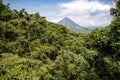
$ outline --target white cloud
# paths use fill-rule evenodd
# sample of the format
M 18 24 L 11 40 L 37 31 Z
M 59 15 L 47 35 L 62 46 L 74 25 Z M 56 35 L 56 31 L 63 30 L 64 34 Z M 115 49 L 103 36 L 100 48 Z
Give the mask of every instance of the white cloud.
M 109 24 L 110 24 L 112 17 L 110 15 L 110 11 L 109 13 L 110 8 L 114 5 L 106 4 L 99 1 L 101 0 L 73 0 L 67 3 L 63 3 L 58 5 L 60 7 L 60 11 L 58 12 L 60 12 L 57 17 L 54 17 L 56 18 L 51 20 L 54 21 L 58 20 L 67 16 L 68 17 L 69 17 L 74 21 L 83 26 L 105 26 Z
M 108 11 L 110 9 L 110 5 L 105 4 L 101 4 L 99 1 L 95 1 L 81 0 L 74 0 L 76 1 L 72 1 L 68 3 L 61 4 L 60 7 L 64 9 L 65 13 L 63 14 L 71 13 L 71 11 L 75 11 L 72 13 L 77 13 L 75 12 L 82 13 L 80 12 L 89 13 L 99 11 Z

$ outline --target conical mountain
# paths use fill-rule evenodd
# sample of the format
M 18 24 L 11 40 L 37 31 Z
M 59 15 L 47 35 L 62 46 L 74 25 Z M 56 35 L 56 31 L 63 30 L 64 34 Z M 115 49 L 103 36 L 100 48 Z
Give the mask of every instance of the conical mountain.
M 65 26 L 70 30 L 75 32 L 88 33 L 90 32 L 90 30 L 81 26 L 70 19 L 71 18 L 66 17 L 64 18 L 60 21 L 57 23 L 64 25 Z

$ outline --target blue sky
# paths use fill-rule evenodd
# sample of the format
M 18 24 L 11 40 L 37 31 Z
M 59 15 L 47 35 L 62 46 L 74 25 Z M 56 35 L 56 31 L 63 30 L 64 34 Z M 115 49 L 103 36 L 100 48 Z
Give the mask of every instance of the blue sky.
M 61 20 L 62 18 L 67 17 L 68 17 L 74 21 L 82 26 L 105 26 L 109 25 L 112 19 L 112 18 L 109 12 L 110 8 L 114 6 L 113 0 L 3 0 L 3 3 L 8 4 L 6 3 L 10 3 L 10 8 L 13 9 L 21 10 L 21 9 L 25 8 L 28 13 L 34 13 L 39 12 L 41 16 L 45 16 L 48 21 L 57 22 Z

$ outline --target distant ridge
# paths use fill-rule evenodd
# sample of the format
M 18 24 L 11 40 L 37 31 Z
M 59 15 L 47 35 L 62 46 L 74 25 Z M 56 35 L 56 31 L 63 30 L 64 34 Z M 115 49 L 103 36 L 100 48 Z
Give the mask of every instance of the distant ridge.
M 66 17 L 64 18 L 60 21 L 59 20 L 58 24 L 61 24 L 65 26 L 70 30 L 75 32 L 88 33 L 90 32 L 90 30 L 81 26 L 70 19 L 71 18 Z

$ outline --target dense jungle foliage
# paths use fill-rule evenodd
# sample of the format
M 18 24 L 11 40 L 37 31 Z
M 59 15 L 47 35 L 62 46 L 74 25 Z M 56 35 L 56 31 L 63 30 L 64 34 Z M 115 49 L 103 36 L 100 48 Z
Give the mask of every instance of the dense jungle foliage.
M 0 80 L 120 80 L 120 0 L 115 0 L 116 7 L 115 8 L 111 8 L 110 12 L 113 17 L 111 24 L 103 29 L 97 29 L 93 30 L 90 34 L 86 34 L 88 35 L 72 32 L 65 28 L 64 26 L 46 21 L 45 17 L 40 17 L 39 13 L 31 14 L 28 13 L 23 9 L 19 11 L 15 10 L 11 10 L 8 3 L 8 5 L 4 5 L 1 0 L 0 1 Z

